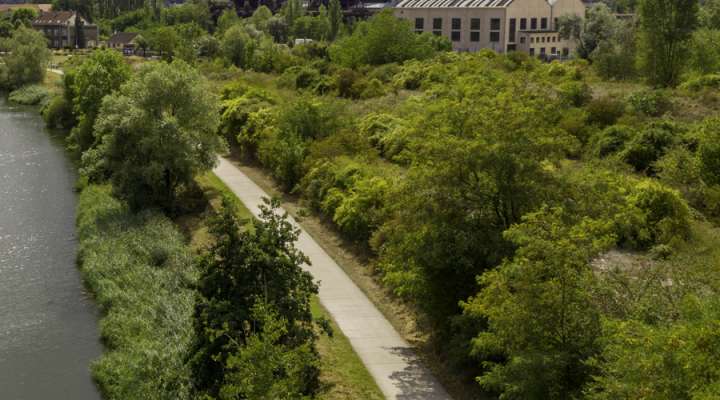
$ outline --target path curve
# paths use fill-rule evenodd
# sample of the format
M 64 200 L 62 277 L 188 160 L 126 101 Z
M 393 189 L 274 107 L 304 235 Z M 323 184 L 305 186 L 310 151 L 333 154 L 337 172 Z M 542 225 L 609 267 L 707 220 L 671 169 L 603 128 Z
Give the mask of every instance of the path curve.
M 319 295 L 320 301 L 337 323 L 387 399 L 410 400 L 451 400 L 451 398 L 431 373 L 423 366 L 410 345 L 401 337 L 387 320 L 330 256 L 290 217 L 293 224 L 302 231 L 296 245 L 311 261 L 311 266 L 303 266 L 320 282 Z M 239 169 L 224 158 L 220 158 L 219 163 L 214 172 L 248 208 L 253 215 L 258 216 L 260 211 L 258 206 L 262 203 L 262 198 L 269 196 Z

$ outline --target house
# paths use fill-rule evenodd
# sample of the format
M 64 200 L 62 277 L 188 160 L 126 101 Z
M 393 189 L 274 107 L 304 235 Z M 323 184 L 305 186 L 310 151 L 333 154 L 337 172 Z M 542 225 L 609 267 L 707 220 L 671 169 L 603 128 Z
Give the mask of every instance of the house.
M 107 41 L 107 47 L 121 51 L 125 55 L 132 55 L 136 53 L 137 44 L 135 41 L 139 34 L 136 32 L 117 32 L 110 37 Z
M 584 17 L 586 5 L 580 0 L 402 0 L 397 5 L 394 12 L 397 17 L 409 20 L 418 33 L 427 32 L 448 37 L 455 51 L 477 51 L 481 49 L 492 49 L 499 52 L 519 51 L 538 56 L 568 56 L 576 46 L 574 41 L 560 38 L 556 27 L 558 17 L 569 14 Z
M 61 48 L 78 48 L 93 47 L 97 46 L 99 33 L 96 25 L 88 23 L 74 11 L 51 11 L 41 13 L 32 23 L 33 28 L 43 33 L 49 41 L 49 46 L 56 49 Z M 79 29 L 82 29 L 82 36 L 77 35 Z

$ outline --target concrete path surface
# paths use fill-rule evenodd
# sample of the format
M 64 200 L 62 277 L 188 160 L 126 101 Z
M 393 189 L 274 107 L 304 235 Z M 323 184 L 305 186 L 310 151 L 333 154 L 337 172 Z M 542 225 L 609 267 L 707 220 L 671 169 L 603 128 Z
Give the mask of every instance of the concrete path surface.
M 411 346 L 403 340 L 387 320 L 329 255 L 302 228 L 297 246 L 311 261 L 311 266 L 304 267 L 320 282 L 319 295 L 320 302 L 327 309 L 344 333 L 387 399 L 410 400 L 447 400 L 451 399 L 441 385 L 420 362 Z M 259 205 L 267 194 L 235 166 L 225 159 L 221 158 L 214 172 L 235 194 L 255 216 L 259 215 Z M 293 219 L 292 223 L 300 227 Z

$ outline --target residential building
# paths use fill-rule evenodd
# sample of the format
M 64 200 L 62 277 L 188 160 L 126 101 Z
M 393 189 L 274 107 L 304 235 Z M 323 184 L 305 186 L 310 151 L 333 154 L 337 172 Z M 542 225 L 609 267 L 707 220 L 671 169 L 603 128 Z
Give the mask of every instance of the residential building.
M 564 40 L 559 37 L 556 26 L 558 17 L 569 14 L 584 17 L 586 8 L 582 0 L 401 0 L 395 8 L 395 16 L 409 20 L 418 33 L 427 32 L 448 37 L 455 51 L 477 51 L 481 49 L 492 49 L 499 52 L 520 51 L 539 56 L 557 56 L 568 55 L 574 50 L 575 44 L 572 40 Z
M 93 47 L 97 46 L 99 33 L 96 25 L 88 23 L 74 11 L 52 11 L 41 13 L 32 23 L 33 28 L 44 33 L 51 48 L 66 48 Z M 84 43 L 79 43 L 83 40 L 77 35 L 77 31 L 80 26 L 84 37 Z
M 135 54 L 138 46 L 135 40 L 139 34 L 136 32 L 118 32 L 111 36 L 107 41 L 107 47 L 110 48 L 122 51 L 124 55 L 131 55 Z

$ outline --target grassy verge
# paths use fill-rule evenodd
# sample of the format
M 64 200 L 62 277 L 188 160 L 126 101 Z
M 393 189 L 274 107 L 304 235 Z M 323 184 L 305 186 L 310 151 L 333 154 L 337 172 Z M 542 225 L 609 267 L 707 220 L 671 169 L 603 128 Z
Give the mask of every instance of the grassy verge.
M 120 202 L 111 196 L 109 188 L 104 186 L 89 186 L 82 191 L 79 201 L 77 223 L 80 246 L 79 263 L 85 282 L 94 295 L 103 315 L 100 324 L 101 336 L 108 350 L 91 366 L 92 374 L 106 399 L 188 399 L 188 371 L 184 364 L 184 356 L 192 334 L 191 318 L 194 304 L 194 294 L 187 284 L 196 278 L 188 248 L 174 224 L 160 213 L 149 211 L 133 214 Z
M 352 348 L 349 341 L 340 330 L 328 313 L 320 304 L 316 297 L 312 305 L 313 315 L 317 318 L 324 317 L 331 321 L 334 333 L 332 337 L 321 335 L 317 343 L 318 348 L 321 358 L 321 390 L 316 399 L 323 400 L 365 400 L 384 399 L 376 383 Z M 235 204 L 241 218 L 251 221 L 252 215 L 249 211 L 220 179 L 214 174 L 210 172 L 196 178 L 196 182 L 203 191 L 211 209 L 217 209 L 221 204 L 223 196 L 228 196 Z M 198 249 L 208 244 L 210 239 L 205 224 L 207 214 L 190 225 L 191 221 L 187 219 L 181 224 L 186 226 L 193 248 Z

